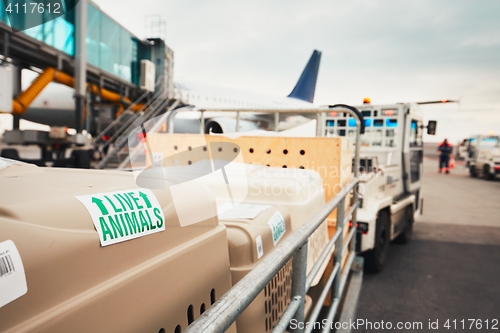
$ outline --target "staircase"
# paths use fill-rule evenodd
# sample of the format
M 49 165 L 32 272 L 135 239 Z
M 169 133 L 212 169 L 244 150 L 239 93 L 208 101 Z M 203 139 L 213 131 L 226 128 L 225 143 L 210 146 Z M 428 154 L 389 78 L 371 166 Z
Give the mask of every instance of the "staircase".
M 154 118 L 163 114 L 167 114 L 178 106 L 179 102 L 178 100 L 166 98 L 165 88 L 161 85 L 162 79 L 161 76 L 157 82 L 157 92 L 148 101 L 140 111 L 136 112 L 132 111 L 131 107 L 138 104 L 146 97 L 148 93 L 144 94 L 100 133 L 99 133 L 94 142 L 95 149 L 100 152 L 103 157 L 94 168 L 101 169 L 130 168 L 129 143 L 129 137 L 139 143 L 139 138 L 135 135 L 141 133 L 144 127 L 147 133 L 152 129 L 158 129 L 162 124 L 156 124 L 156 120 L 152 121 Z M 138 149 L 143 146 L 136 143 L 133 149 L 136 157 Z M 102 138 L 108 137 L 107 141 Z

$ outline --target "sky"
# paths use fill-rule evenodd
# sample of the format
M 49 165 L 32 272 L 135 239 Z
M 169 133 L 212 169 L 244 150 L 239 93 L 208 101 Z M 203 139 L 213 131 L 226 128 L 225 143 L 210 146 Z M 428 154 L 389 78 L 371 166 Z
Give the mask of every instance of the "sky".
M 426 119 L 438 120 L 438 134 L 434 137 L 428 137 L 427 141 L 437 141 L 446 137 L 454 143 L 472 134 L 500 133 L 500 1 L 420 0 L 416 1 L 388 0 L 383 1 L 255 0 L 240 1 L 236 0 L 93 0 L 108 14 L 139 37 L 145 37 L 147 15 L 160 15 L 166 22 L 166 43 L 175 53 L 174 78 L 183 79 L 246 91 L 285 97 L 292 89 L 313 50 L 318 48 L 322 55 L 315 100 L 318 105 L 340 103 L 360 105 L 364 97 L 370 97 L 373 104 L 451 99 L 461 99 L 461 104 L 442 104 L 422 107 Z

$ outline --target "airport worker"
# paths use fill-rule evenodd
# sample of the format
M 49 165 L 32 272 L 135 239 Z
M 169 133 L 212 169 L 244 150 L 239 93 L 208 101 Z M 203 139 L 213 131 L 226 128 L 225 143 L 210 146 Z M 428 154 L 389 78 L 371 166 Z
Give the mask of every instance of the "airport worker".
M 442 169 L 445 168 L 445 173 L 449 175 L 449 166 L 450 156 L 452 153 L 453 149 L 451 143 L 450 145 L 447 139 L 446 139 L 439 145 L 438 149 L 439 155 L 439 173 L 442 173 Z

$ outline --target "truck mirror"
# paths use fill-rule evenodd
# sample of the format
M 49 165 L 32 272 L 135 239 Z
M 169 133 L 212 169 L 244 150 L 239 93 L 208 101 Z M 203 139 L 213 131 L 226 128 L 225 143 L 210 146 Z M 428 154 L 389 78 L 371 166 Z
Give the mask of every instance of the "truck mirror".
M 431 135 L 435 135 L 436 133 L 437 121 L 431 120 L 428 122 L 427 129 L 427 134 Z

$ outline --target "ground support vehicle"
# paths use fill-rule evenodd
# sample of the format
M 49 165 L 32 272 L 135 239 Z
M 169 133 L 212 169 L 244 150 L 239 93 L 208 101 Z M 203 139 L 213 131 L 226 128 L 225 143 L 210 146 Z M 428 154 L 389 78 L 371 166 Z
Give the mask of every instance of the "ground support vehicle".
M 468 153 L 466 161 L 469 171 L 471 177 L 478 177 L 480 176 L 488 180 L 494 179 L 500 177 L 500 136 L 484 135 L 469 137 L 467 149 Z
M 388 255 L 390 242 L 394 240 L 404 243 L 410 242 L 414 220 L 421 214 L 423 207 L 423 191 L 422 187 L 423 167 L 423 114 L 417 104 L 406 103 L 406 104 L 378 105 L 365 104 L 358 107 L 364 118 L 365 131 L 361 136 L 359 173 L 361 202 L 357 217 L 356 251 L 364 253 L 366 269 L 377 272 L 382 270 Z M 332 111 L 325 114 L 322 120 L 322 130 L 326 136 L 343 136 L 352 137 L 356 134 L 355 119 L 342 112 Z M 434 134 L 436 123 L 431 121 L 427 128 L 429 134 Z

